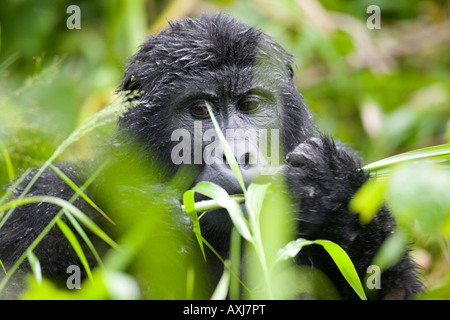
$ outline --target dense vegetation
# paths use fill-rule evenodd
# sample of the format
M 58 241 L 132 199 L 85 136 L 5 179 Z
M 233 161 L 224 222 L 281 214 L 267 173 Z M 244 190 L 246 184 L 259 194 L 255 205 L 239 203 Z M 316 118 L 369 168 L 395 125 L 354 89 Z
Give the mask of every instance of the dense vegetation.
M 114 129 L 114 121 L 123 110 L 115 101 L 115 91 L 128 57 L 133 54 L 148 32 L 153 32 L 165 26 L 167 18 L 175 18 L 207 11 L 224 11 L 267 32 L 294 54 L 297 66 L 296 81 L 321 129 L 359 150 L 368 164 L 407 151 L 450 143 L 450 33 L 450 1 L 377 1 L 381 14 L 381 29 L 369 29 L 365 23 L 371 14 L 365 12 L 371 1 L 296 1 L 292 0 L 208 1 L 115 0 L 106 2 L 78 1 L 81 12 L 81 29 L 68 29 L 65 22 L 69 16 L 66 3 L 4 0 L 0 4 L 0 185 L 4 185 L 30 168 L 50 165 L 53 161 L 89 159 Z M 367 221 L 386 198 L 399 222 L 399 230 L 386 244 L 384 252 L 379 255 L 377 264 L 386 267 L 395 260 L 396 248 L 407 242 L 414 242 L 413 251 L 418 263 L 423 267 L 424 281 L 428 291 L 417 298 L 450 299 L 450 196 L 449 145 L 408 154 L 366 167 L 377 172 L 378 177 L 363 188 L 353 203 L 354 209 Z M 28 297 L 105 298 L 133 298 L 139 296 L 133 275 L 144 272 L 127 273 L 127 266 L 120 261 L 134 260 L 134 251 L 126 252 L 112 250 L 100 268 L 91 271 L 86 289 L 78 293 L 61 293 L 45 282 L 31 281 L 33 288 Z M 177 288 L 176 277 L 161 275 L 161 285 L 173 288 L 172 293 L 162 292 L 160 298 L 193 297 L 193 284 L 201 275 L 191 275 L 190 287 Z M 254 228 L 249 236 L 241 227 L 241 235 L 252 243 L 256 251 L 256 262 L 262 266 L 262 281 L 268 277 L 267 264 Z M 122 240 L 136 247 L 147 240 L 131 235 L 142 226 L 141 221 L 130 229 L 129 237 Z M 0 191 L 0 212 L 7 213 L 11 205 L 5 191 Z M 254 187 L 251 197 L 264 197 L 264 187 Z M 230 295 L 235 294 L 237 285 L 224 273 L 224 282 L 231 282 Z M 82 222 L 84 217 L 67 205 L 62 206 Z M 270 288 L 262 297 L 277 297 L 277 288 Z M 107 285 L 120 282 L 129 291 L 117 290 Z M 219 287 L 215 297 L 223 297 L 229 290 Z M 70 239 L 70 230 L 55 220 Z M 307 243 L 296 243 L 297 250 Z

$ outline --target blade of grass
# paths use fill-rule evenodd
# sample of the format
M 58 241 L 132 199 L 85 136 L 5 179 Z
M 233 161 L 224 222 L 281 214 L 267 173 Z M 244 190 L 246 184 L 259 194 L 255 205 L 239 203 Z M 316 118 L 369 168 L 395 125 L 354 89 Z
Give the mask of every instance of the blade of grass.
M 0 206 L 0 212 L 21 205 L 33 203 L 37 203 L 44 202 L 54 204 L 60 207 L 65 209 L 72 214 L 88 228 L 95 234 L 103 240 L 114 248 L 118 248 L 118 245 L 102 230 L 88 217 L 80 210 L 69 202 L 62 199 L 56 197 L 46 196 L 34 196 L 25 198 L 12 200 L 4 205 Z
M 60 144 L 52 155 L 37 172 L 19 196 L 18 199 L 22 199 L 28 192 L 37 180 L 42 174 L 56 159 L 59 156 L 63 153 L 66 148 L 94 129 L 114 121 L 128 110 L 137 104 L 137 100 L 132 100 L 140 93 L 132 92 L 125 92 L 120 95 L 116 101 L 102 109 L 102 110 L 85 120 L 78 128 L 69 135 L 69 137 Z M 12 205 L 6 215 L 8 218 L 15 207 Z M 24 179 L 25 174 L 19 179 Z
M 77 232 L 82 238 L 89 248 L 93 254 L 97 262 L 101 268 L 103 268 L 103 264 L 99 255 L 97 251 L 87 235 L 81 226 L 72 215 L 67 212 L 68 211 L 64 209 L 64 211 L 65 215 Z
M 60 219 L 59 218 L 56 222 L 59 228 L 68 240 L 72 246 L 86 271 L 88 277 L 93 283 L 93 278 L 92 273 L 85 255 L 81 246 L 75 235 L 65 223 Z
M 15 272 L 18 268 L 23 262 L 27 256 L 27 252 L 34 250 L 34 249 L 50 230 L 56 223 L 57 220 L 62 216 L 63 212 L 61 209 L 60 211 L 50 222 L 38 236 L 30 245 L 27 249 L 27 251 L 23 253 L 7 273 L 5 277 L 0 281 L 0 292 L 3 290 L 10 278 Z
M 203 255 L 205 262 L 206 258 L 203 246 L 202 237 L 200 227 L 199 219 L 197 213 L 197 211 L 194 204 L 194 191 L 190 190 L 184 193 L 183 197 L 183 201 L 185 208 L 186 214 L 190 217 L 193 224 L 193 230 L 198 242 Z
M 226 159 L 229 165 L 237 179 L 245 195 L 246 191 L 245 185 L 238 165 L 233 153 L 230 148 L 215 118 L 211 107 L 206 100 L 205 103 L 212 121 L 217 134 L 223 148 Z
M 242 286 L 250 295 L 252 294 L 250 290 L 242 281 L 237 274 L 233 271 L 228 264 L 213 247 L 208 243 L 206 239 L 202 238 L 202 240 L 207 247 L 211 250 L 222 263 L 230 272 L 231 274 Z
M 250 242 L 251 242 L 254 248 L 260 262 L 264 275 L 267 286 L 267 290 L 268 296 L 272 299 L 274 298 L 273 293 L 269 270 L 267 263 L 264 247 L 262 241 L 260 227 L 260 216 L 263 202 L 268 188 L 271 184 L 254 184 L 250 184 L 246 198 L 246 205 L 248 213 L 250 224 L 250 229 L 253 236 Z
M 234 227 L 231 232 L 230 251 L 230 258 L 231 264 L 230 268 L 236 275 L 240 276 L 241 266 L 241 259 L 242 239 L 238 231 Z M 240 283 L 237 278 L 232 277 L 234 278 L 230 280 L 229 287 L 229 296 L 231 300 L 240 300 Z
M 4 142 L 0 141 L 0 150 L 2 153 L 3 157 L 5 161 L 6 169 L 8 174 L 8 178 L 10 181 L 14 179 L 14 171 L 11 160 L 10 156 L 6 147 L 3 143 Z
M 367 165 L 363 167 L 363 169 L 374 172 L 375 171 L 379 171 L 386 170 L 390 166 L 403 162 L 409 161 L 428 160 L 438 161 L 439 162 L 450 161 L 450 143 L 441 145 L 419 149 L 400 154 L 377 161 Z
M 31 267 L 33 273 L 38 284 L 41 284 L 42 282 L 42 277 L 41 266 L 39 261 L 35 254 L 31 251 L 28 251 L 27 254 L 27 258 Z
M 31 169 L 27 169 L 24 173 L 24 174 L 19 177 L 14 183 L 13 185 L 8 188 L 6 192 L 0 200 L 0 205 L 2 205 L 13 193 L 12 189 L 13 190 L 19 186 L 26 177 L 31 171 Z M 1 212 L 0 215 L 0 219 L 5 219 L 0 222 L 0 228 L 1 228 L 6 220 L 9 216 L 4 216 L 4 218 Z
M 111 218 L 107 216 L 105 212 L 98 207 L 79 187 L 58 168 L 51 164 L 50 163 L 50 168 L 63 180 L 77 193 L 89 204 L 96 210 L 107 220 L 112 224 L 115 225 L 115 223 Z
M 6 276 L 7 272 L 2 261 L 0 259 L 0 267 L 1 265 L 3 272 L 4 270 L 4 272 Z
M 228 288 L 230 285 L 230 271 L 226 268 L 224 268 L 224 271 L 211 297 L 211 300 L 223 300 L 227 299 L 228 292 Z M 230 297 L 231 300 L 235 300 L 234 299 Z
M 48 233 L 55 224 L 58 219 L 60 219 L 64 212 L 62 208 L 50 222 L 37 237 L 30 245 L 27 249 L 19 258 L 6 275 L 0 282 L 0 292 L 3 290 L 10 278 L 15 272 L 18 268 L 23 262 L 27 256 L 27 252 L 33 250 Z M 82 190 L 86 189 L 96 178 L 100 173 L 106 167 L 110 160 L 106 160 L 101 164 L 83 185 L 81 189 Z M 18 180 L 14 185 L 19 185 L 26 176 L 31 170 L 27 170 Z M 68 202 L 72 203 L 78 198 L 78 194 L 76 192 L 71 198 Z M 15 206 L 9 211 L 11 212 Z M 2 223 L 6 220 L 6 216 L 5 218 Z M 3 270 L 5 270 L 2 263 Z
M 260 216 L 263 203 L 267 190 L 270 184 L 257 184 L 253 183 L 249 185 L 246 201 L 246 205 L 248 212 L 250 226 L 252 231 L 254 235 L 259 234 L 260 226 Z

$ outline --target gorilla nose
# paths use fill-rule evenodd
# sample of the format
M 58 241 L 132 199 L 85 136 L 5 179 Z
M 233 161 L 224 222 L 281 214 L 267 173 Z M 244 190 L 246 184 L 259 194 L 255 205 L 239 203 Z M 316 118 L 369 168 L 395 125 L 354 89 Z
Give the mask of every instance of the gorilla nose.
M 258 158 L 256 152 L 246 151 L 242 152 L 235 152 L 235 159 L 237 163 L 246 187 L 254 180 L 260 175 L 262 166 L 258 162 Z M 221 169 L 227 171 L 226 175 L 228 175 L 229 179 L 236 179 L 226 158 L 223 154 L 223 163 L 226 165 Z
M 244 152 L 235 156 L 235 159 L 241 170 L 242 169 L 249 169 L 249 168 L 257 166 L 257 156 L 252 154 L 250 153 L 252 152 Z M 228 163 L 225 154 L 223 154 L 223 163 Z

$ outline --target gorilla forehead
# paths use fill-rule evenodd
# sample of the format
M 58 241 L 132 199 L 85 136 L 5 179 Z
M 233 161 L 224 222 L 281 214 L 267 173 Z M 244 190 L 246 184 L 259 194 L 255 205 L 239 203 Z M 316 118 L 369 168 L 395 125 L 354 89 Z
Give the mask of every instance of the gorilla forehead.
M 232 18 L 224 15 L 208 16 L 210 15 L 203 15 L 196 19 L 186 19 L 170 23 L 169 27 L 154 37 L 154 52 L 160 52 L 162 57 L 164 57 L 169 66 L 173 65 L 177 68 L 181 66 L 190 69 L 206 69 L 208 70 L 220 68 L 226 65 L 230 65 L 249 66 L 253 65 L 257 43 L 262 33 L 256 29 L 238 22 Z
M 199 83 L 197 84 L 214 83 L 220 90 L 225 86 L 234 87 L 233 81 L 245 80 L 246 84 L 254 81 L 242 76 L 245 72 L 253 76 L 259 74 L 264 75 L 259 79 L 264 79 L 269 72 L 272 79 L 285 79 L 292 60 L 289 54 L 266 34 L 257 29 L 242 23 L 226 15 L 218 14 L 214 15 L 205 15 L 192 19 L 188 18 L 170 23 L 169 27 L 150 37 L 141 47 L 138 53 L 132 57 L 132 62 L 128 67 L 125 73 L 122 90 L 142 90 L 147 99 L 156 98 L 155 93 L 178 91 L 186 84 Z

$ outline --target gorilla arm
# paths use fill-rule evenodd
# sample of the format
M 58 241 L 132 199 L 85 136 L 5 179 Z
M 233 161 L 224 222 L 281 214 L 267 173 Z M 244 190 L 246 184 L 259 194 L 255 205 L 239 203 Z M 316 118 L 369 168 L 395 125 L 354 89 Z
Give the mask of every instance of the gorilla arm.
M 356 154 L 339 143 L 335 143 L 331 138 L 320 136 L 311 138 L 300 144 L 286 156 L 287 164 L 285 168 L 286 178 L 293 199 L 300 203 L 298 235 L 309 240 L 324 239 L 332 241 L 338 244 L 345 250 L 352 260 L 361 280 L 365 279 L 367 270 L 378 250 L 389 235 L 394 232 L 395 226 L 394 218 L 386 207 L 382 208 L 369 224 L 361 224 L 357 214 L 350 212 L 348 205 L 354 194 L 369 178 L 369 174 L 361 169 L 361 163 Z M 406 252 L 396 265 L 385 270 L 381 276 L 381 289 L 376 291 L 376 299 L 407 299 L 422 288 L 416 272 L 417 267 Z M 311 246 L 303 248 L 298 257 L 298 263 L 311 265 L 323 271 L 334 282 L 343 298 L 357 299 L 356 295 L 342 276 L 334 263 L 325 251 L 319 246 Z

